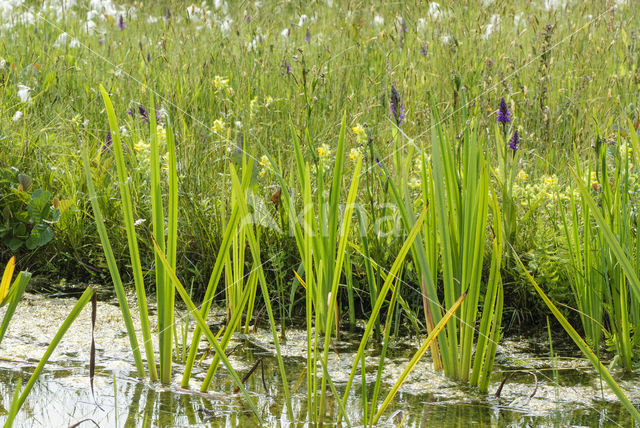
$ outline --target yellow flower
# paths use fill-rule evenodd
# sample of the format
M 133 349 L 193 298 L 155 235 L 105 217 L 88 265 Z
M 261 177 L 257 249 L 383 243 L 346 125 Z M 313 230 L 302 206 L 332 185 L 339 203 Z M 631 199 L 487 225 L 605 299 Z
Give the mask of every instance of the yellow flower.
M 597 175 L 595 171 L 592 171 L 590 177 L 591 181 L 591 185 L 593 186 L 599 184 L 598 180 L 597 179 Z
M 362 154 L 359 148 L 352 148 L 348 156 L 349 156 L 350 160 L 355 162 L 358 158 L 362 156 Z
M 225 129 L 226 128 L 224 120 L 221 118 L 216 120 L 215 120 L 213 125 L 212 128 L 213 131 L 218 134 L 222 134 L 222 133 Z
M 331 150 L 329 146 L 326 144 L 322 144 L 322 145 L 318 147 L 317 152 L 318 150 L 318 155 L 320 158 L 324 158 L 329 156 L 331 154 Z
M 162 157 L 162 165 L 161 169 L 166 172 L 167 171 L 169 170 L 169 154 L 167 151 Z
M 544 181 L 545 185 L 550 186 L 555 186 L 558 182 L 557 176 L 553 175 L 551 176 L 546 176 L 544 179 Z
M 408 184 L 409 188 L 414 189 L 416 189 L 420 187 L 421 185 L 421 183 L 419 179 L 414 176 L 412 176 L 409 180 L 407 184 Z
M 158 125 L 157 128 L 157 138 L 159 143 L 162 144 L 165 142 L 166 142 L 166 130 L 162 125 Z
M 139 153 L 142 154 L 146 153 L 149 150 L 150 146 L 149 144 L 142 140 L 139 140 L 134 146 L 134 150 Z
M 274 100 L 271 96 L 267 96 L 265 100 L 265 105 L 264 103 L 265 108 L 269 108 L 269 107 L 274 101 Z
M 367 138 L 365 129 L 361 124 L 357 123 L 356 126 L 352 127 L 352 131 L 356 136 L 356 138 L 359 143 L 363 143 L 365 142 Z
M 230 90 L 229 83 L 229 79 L 221 76 L 216 75 L 213 79 L 213 84 L 215 88 L 217 93 L 222 92 L 220 91 L 225 91 L 229 92 Z
M 352 131 L 358 136 L 365 133 L 365 131 L 364 127 L 360 124 L 359 123 L 357 124 L 352 129 Z
M 624 143 L 620 145 L 619 150 L 620 155 L 624 157 L 625 153 L 629 156 L 631 156 L 633 151 L 632 147 L 628 147 L 627 144 Z
M 530 175 L 525 172 L 521 170 L 521 171 L 518 172 L 517 176 L 517 180 L 522 183 L 526 183 L 528 180 L 529 176 Z
M 259 171 L 259 176 L 262 177 L 268 173 L 271 169 L 271 164 L 269 158 L 265 155 L 264 155 L 260 158 L 259 165 L 261 168 L 260 173 Z

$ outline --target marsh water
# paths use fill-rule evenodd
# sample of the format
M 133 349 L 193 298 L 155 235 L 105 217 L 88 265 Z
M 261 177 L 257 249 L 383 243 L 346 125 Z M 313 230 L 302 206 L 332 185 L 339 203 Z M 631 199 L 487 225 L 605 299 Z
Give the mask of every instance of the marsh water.
M 89 385 L 89 354 L 91 335 L 90 310 L 86 308 L 59 345 L 42 376 L 27 399 L 15 421 L 15 427 L 54 426 L 159 426 L 170 427 L 193 426 L 256 426 L 257 420 L 239 396 L 232 393 L 233 384 L 221 365 L 208 394 L 199 393 L 199 384 L 213 358 L 202 341 L 201 365 L 197 367 L 190 391 L 179 388 L 182 365 L 176 360 L 173 386 L 165 387 L 136 379 L 128 341 L 119 309 L 111 302 L 99 302 L 95 334 L 96 352 L 95 400 Z M 426 355 L 404 385 L 383 418 L 382 426 L 430 427 L 439 426 L 632 426 L 628 415 L 573 346 L 558 332 L 552 343 L 557 357 L 553 366 L 549 354 L 549 337 L 508 337 L 502 340 L 497 353 L 495 370 L 488 396 L 445 378 L 431 369 L 430 357 Z M 234 349 L 229 360 L 242 377 L 261 359 L 262 364 L 245 383 L 268 426 L 307 426 L 304 384 L 295 391 L 300 375 L 304 376 L 306 331 L 288 329 L 282 349 L 293 394 L 293 419 L 287 416 L 270 332 L 264 328 L 247 335 L 237 334 L 228 349 Z M 27 294 L 19 306 L 0 351 L 0 423 L 4 421 L 18 379 L 27 380 L 56 330 L 73 305 L 75 299 Z M 339 392 L 349 373 L 361 332 L 343 333 L 331 355 L 328 369 Z M 386 394 L 419 345 L 420 338 L 407 337 L 396 340 L 389 351 L 384 368 L 382 397 Z M 363 410 L 360 392 L 361 378 L 357 378 L 346 408 L 351 423 L 360 426 Z M 624 376 L 616 372 L 615 376 L 634 402 L 640 400 L 640 382 L 636 376 Z M 367 352 L 367 384 L 374 384 L 380 350 L 374 344 Z M 215 332 L 225 317 L 220 309 L 210 320 Z M 515 371 L 504 385 L 499 399 L 494 396 L 504 378 Z M 337 416 L 337 406 L 332 402 L 327 411 Z

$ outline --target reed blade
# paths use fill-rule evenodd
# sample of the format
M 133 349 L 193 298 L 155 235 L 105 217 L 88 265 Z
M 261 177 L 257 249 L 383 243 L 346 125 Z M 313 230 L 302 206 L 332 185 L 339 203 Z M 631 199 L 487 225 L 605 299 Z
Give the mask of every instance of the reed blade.
M 468 290 L 466 290 L 458 299 L 442 318 L 427 337 L 396 382 L 381 405 L 373 419 L 373 424 L 375 425 L 388 406 L 391 401 L 395 396 L 398 390 L 402 385 L 408 376 L 415 368 L 415 367 L 424 354 L 458 309 L 467 296 Z
M 595 354 L 560 311 L 553 303 L 534 279 L 525 267 L 515 250 L 511 247 L 514 257 L 522 271 L 535 290 L 574 342 L 588 359 L 600 376 L 607 383 L 611 390 L 617 397 L 636 423 L 640 423 L 640 413 L 626 395 L 611 375 L 610 373 Z

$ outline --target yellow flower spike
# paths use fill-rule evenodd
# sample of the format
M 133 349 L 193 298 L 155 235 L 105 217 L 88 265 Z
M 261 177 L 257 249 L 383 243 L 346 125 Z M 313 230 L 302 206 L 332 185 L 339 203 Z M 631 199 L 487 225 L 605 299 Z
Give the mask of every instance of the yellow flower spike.
M 136 152 L 144 154 L 150 147 L 150 145 L 143 140 L 141 139 L 134 145 L 134 149 Z
M 350 160 L 355 162 L 358 158 L 362 156 L 362 154 L 359 148 L 352 148 L 348 156 Z
M 261 167 L 259 174 L 260 177 L 264 177 L 271 169 L 271 164 L 269 158 L 265 155 L 263 155 L 260 160 L 259 162 L 259 166 Z
M 215 133 L 220 134 L 225 130 L 225 124 L 224 120 L 220 118 L 221 119 L 216 119 L 213 124 L 212 129 Z
M 317 152 L 318 150 L 318 156 L 321 158 L 328 157 L 331 153 L 330 147 L 326 144 L 322 144 L 322 145 L 318 147 Z
M 0 285 L 0 303 L 2 303 L 6 297 L 8 293 L 11 281 L 15 268 L 15 255 L 9 261 L 6 266 Z
M 414 189 L 420 188 L 421 184 L 420 180 L 413 176 L 409 179 L 408 183 L 409 188 Z
M 365 133 L 365 131 L 362 125 L 358 123 L 357 125 L 352 128 L 353 133 L 357 135 L 358 136 Z
M 157 128 L 157 137 L 160 144 L 164 144 L 166 141 L 166 130 L 162 125 L 158 125 Z

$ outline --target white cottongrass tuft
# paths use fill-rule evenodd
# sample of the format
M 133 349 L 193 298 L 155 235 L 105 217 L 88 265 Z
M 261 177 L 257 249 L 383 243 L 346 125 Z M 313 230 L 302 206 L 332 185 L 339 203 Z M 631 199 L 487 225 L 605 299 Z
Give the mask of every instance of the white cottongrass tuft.
M 18 89 L 18 93 L 17 94 L 20 99 L 22 103 L 27 103 L 31 98 L 30 92 L 31 94 L 32 89 L 24 85 L 17 85 Z
M 499 30 L 500 26 L 500 15 L 496 14 L 495 14 L 490 17 L 490 21 L 487 25 L 485 29 L 484 38 L 487 39 L 496 31 Z
M 442 15 L 442 13 L 440 5 L 436 2 L 432 2 L 430 3 L 429 4 L 428 13 L 432 20 L 438 20 Z

